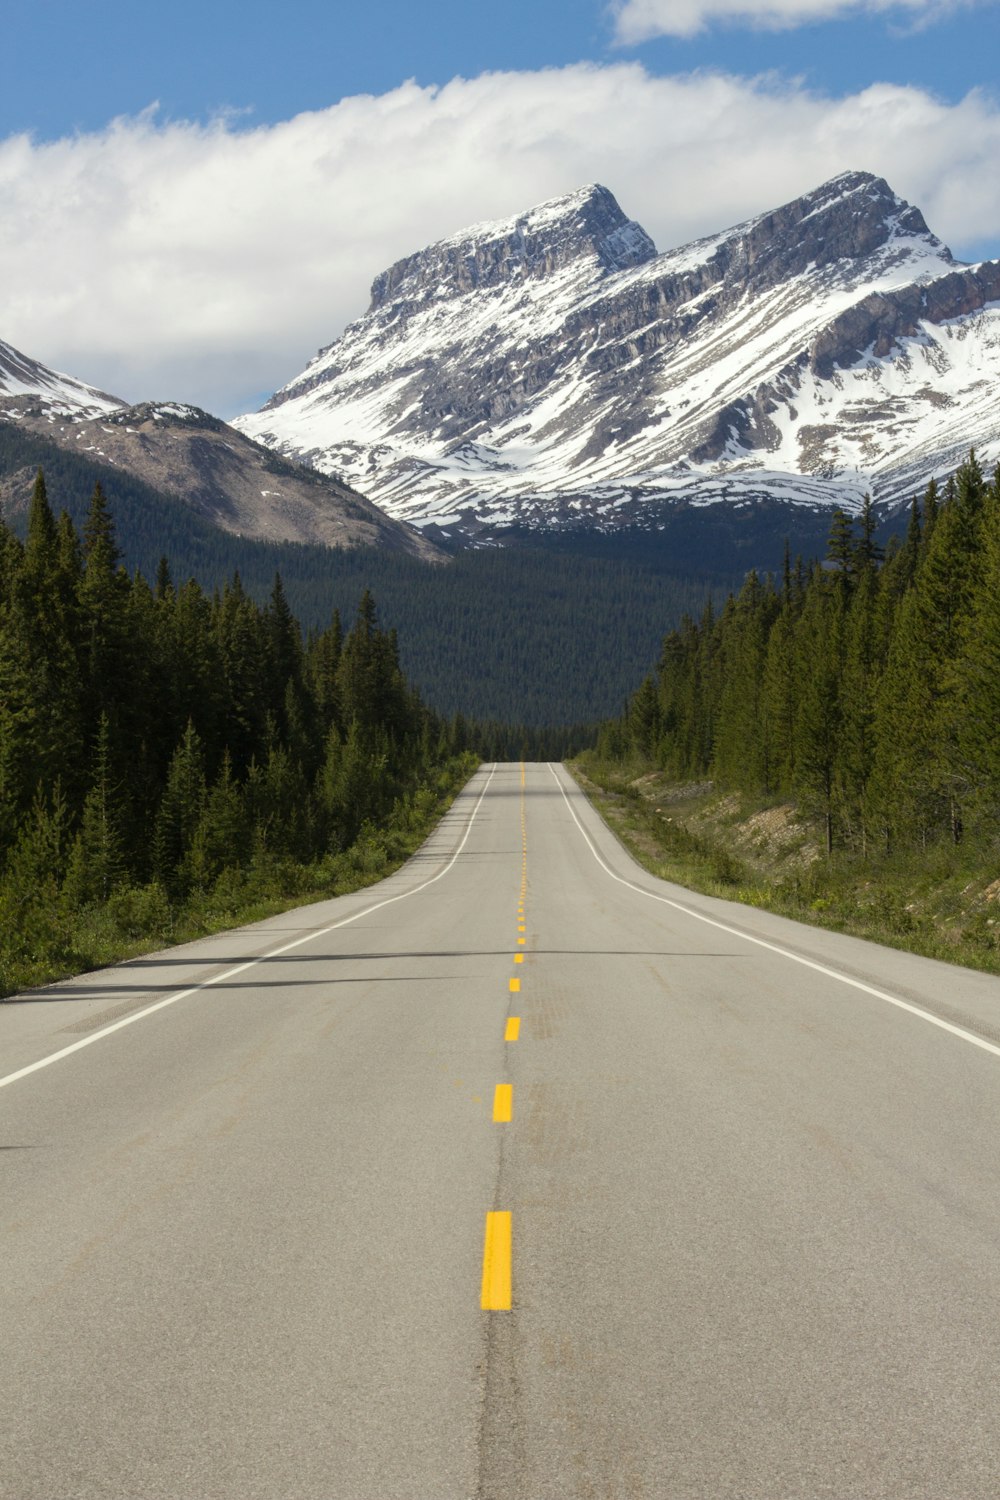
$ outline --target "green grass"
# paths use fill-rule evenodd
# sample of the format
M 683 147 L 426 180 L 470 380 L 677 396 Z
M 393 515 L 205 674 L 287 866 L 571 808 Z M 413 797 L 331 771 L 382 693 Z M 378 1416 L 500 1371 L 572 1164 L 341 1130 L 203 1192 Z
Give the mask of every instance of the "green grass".
M 738 901 L 799 920 L 929 957 L 1000 974 L 1000 899 L 989 891 L 1000 875 L 1000 855 L 993 846 L 939 844 L 925 850 L 905 850 L 891 856 L 862 858 L 845 851 L 814 857 L 819 835 L 804 819 L 782 849 L 767 848 L 749 832 L 755 814 L 767 811 L 768 803 L 723 794 L 704 784 L 694 788 L 671 784 L 642 765 L 618 766 L 599 763 L 593 755 L 582 757 L 569 768 L 602 817 L 642 866 L 654 875 L 702 893 Z

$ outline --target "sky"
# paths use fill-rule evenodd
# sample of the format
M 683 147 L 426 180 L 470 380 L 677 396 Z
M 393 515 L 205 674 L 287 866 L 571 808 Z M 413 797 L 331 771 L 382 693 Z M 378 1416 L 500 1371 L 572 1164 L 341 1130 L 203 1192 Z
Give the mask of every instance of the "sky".
M 1000 257 L 1000 0 L 508 0 L 492 8 L 458 0 L 238 0 L 175 0 L 166 8 L 115 0 L 0 0 L 0 341 L 129 401 L 171 399 L 191 402 L 226 418 L 257 407 L 366 309 L 371 280 L 393 261 L 472 222 L 511 215 L 589 182 L 603 182 L 664 250 L 779 205 L 846 169 L 872 170 L 921 208 L 931 228 L 964 260 Z

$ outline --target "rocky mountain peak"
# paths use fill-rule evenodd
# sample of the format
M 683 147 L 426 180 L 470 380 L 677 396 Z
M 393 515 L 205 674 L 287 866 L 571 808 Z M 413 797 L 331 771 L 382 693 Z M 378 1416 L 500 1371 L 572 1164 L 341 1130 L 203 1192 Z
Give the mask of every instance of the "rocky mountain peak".
M 376 280 L 372 308 L 257 413 L 238 419 L 237 426 L 271 448 L 349 478 L 395 515 L 471 537 L 480 526 L 589 524 L 613 528 L 675 504 L 788 496 L 795 503 L 855 503 L 866 490 L 888 499 L 958 446 L 1000 444 L 1000 425 L 989 399 L 1000 373 L 1000 264 L 964 268 L 929 230 L 921 213 L 874 174 L 851 170 L 768 212 L 661 255 L 603 187 L 591 186 L 500 223 L 478 225 L 401 261 Z
M 542 278 L 578 262 L 596 262 L 602 272 L 609 273 L 645 263 L 657 255 L 655 244 L 638 223 L 627 218 L 611 192 L 600 184 L 591 184 L 572 193 L 546 202 L 514 218 L 475 225 L 403 259 L 379 275 L 372 284 L 370 314 L 390 304 L 419 303 L 430 298 L 441 299 Z
M 722 242 L 715 258 L 730 279 L 737 279 L 756 290 L 763 290 L 803 271 L 838 264 L 846 274 L 851 266 L 877 256 L 884 264 L 887 260 L 912 261 L 929 255 L 937 265 L 954 263 L 949 250 L 931 233 L 920 211 L 897 195 L 885 180 L 867 172 L 851 171 L 836 176 L 810 192 L 735 229 Z

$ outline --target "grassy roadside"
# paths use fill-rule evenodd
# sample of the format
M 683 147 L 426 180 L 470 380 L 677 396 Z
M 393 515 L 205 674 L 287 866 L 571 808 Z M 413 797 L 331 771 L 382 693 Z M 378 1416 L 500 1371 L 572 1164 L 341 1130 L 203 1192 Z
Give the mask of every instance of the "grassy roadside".
M 81 907 L 69 907 L 56 888 L 31 893 L 19 901 L 0 902 L 0 1000 L 27 989 L 266 918 L 295 907 L 349 893 L 382 880 L 399 868 L 419 847 L 446 812 L 479 763 L 475 756 L 465 755 L 441 770 L 433 783 L 397 804 L 384 826 L 367 825 L 353 846 L 309 865 L 265 857 L 241 869 L 226 869 L 210 889 L 193 891 L 183 902 L 172 902 L 161 883 L 118 887 L 105 903 Z
M 966 845 L 947 845 L 864 860 L 847 852 L 823 853 L 818 832 L 793 804 L 756 801 L 719 791 L 711 783 L 677 784 L 647 766 L 609 766 L 586 754 L 568 767 L 585 793 L 631 854 L 652 874 L 703 893 L 740 901 L 793 918 L 949 962 L 1000 974 L 1000 852 Z

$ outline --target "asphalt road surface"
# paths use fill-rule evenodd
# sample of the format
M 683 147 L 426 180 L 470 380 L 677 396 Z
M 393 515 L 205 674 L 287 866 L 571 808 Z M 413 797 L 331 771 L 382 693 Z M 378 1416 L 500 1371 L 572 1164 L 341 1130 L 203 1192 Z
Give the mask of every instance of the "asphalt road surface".
M 3 1301 L 0 1484 L 3 1500 L 400 1500 L 996 1500 L 1000 1486 L 1000 981 L 682 891 L 643 874 L 600 822 L 562 768 L 531 764 L 481 768 L 423 850 L 390 880 L 371 889 L 51 988 L 0 1007 L 0 1145 Z

